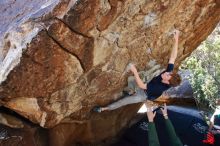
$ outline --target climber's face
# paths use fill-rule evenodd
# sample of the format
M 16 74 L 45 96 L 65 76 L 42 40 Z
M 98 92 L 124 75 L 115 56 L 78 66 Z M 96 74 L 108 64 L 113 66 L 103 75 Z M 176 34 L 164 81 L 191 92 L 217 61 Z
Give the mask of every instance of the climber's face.
M 168 81 L 172 78 L 171 74 L 173 73 L 169 72 L 163 72 L 165 73 L 161 74 L 161 76 L 164 81 Z

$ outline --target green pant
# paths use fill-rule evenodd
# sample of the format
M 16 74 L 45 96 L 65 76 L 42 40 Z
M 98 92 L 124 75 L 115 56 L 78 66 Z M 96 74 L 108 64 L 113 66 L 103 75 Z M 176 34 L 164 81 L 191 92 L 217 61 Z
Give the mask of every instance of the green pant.
M 175 130 L 170 120 L 169 119 L 165 119 L 165 124 L 168 135 L 167 135 L 169 140 L 169 144 L 167 145 L 172 146 L 183 146 L 183 145 L 178 136 L 176 135 Z M 149 146 L 160 146 L 159 141 L 156 130 L 155 124 L 153 122 L 149 122 L 148 131 Z

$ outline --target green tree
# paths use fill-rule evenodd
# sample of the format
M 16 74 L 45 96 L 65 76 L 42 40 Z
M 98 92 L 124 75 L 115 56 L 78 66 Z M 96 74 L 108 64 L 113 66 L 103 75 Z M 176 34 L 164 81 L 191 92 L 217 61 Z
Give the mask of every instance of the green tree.
M 214 33 L 195 50 L 190 57 L 186 59 L 181 67 L 183 69 L 185 69 L 190 70 L 191 74 L 192 75 L 188 78 L 192 86 L 194 94 L 194 97 L 197 101 L 200 107 L 208 107 L 214 109 L 215 107 L 215 102 L 217 98 L 220 98 L 220 34 L 219 27 Z

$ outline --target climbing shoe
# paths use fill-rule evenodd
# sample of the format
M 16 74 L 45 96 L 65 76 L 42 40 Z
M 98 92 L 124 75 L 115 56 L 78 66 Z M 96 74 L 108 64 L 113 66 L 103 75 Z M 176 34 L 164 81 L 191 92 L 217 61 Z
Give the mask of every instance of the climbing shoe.
M 101 111 L 101 107 L 97 106 L 93 108 L 93 111 L 99 113 L 103 112 Z

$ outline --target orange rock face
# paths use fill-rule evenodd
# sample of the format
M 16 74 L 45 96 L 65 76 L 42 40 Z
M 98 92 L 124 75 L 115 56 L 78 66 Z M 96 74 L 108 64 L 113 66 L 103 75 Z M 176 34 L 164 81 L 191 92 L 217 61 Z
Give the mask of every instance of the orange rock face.
M 23 52 L 20 62 L 9 74 L 6 79 L 0 86 L 0 100 L 2 104 L 43 127 L 50 128 L 54 127 L 51 131 L 50 136 L 55 137 L 60 137 L 63 133 L 67 136 L 58 142 L 54 141 L 50 144 L 54 146 L 67 146 L 75 142 L 79 142 L 92 143 L 116 136 L 119 131 L 124 128 L 135 114 L 139 105 L 128 106 L 112 112 L 107 112 L 100 114 L 95 114 L 90 111 L 96 105 L 105 105 L 117 99 L 120 93 L 126 85 L 127 75 L 122 74 L 128 62 L 132 61 L 136 63 L 139 71 L 148 70 L 152 69 L 152 73 L 147 74 L 149 78 L 156 72 L 161 71 L 167 63 L 169 57 L 169 53 L 173 43 L 172 37 L 170 34 L 174 28 L 181 30 L 179 47 L 176 70 L 180 64 L 212 31 L 220 20 L 220 5 L 218 0 L 162 0 L 158 1 L 134 0 L 79 0 L 60 18 L 61 11 L 65 11 L 72 1 L 68 1 L 61 3 L 56 8 L 53 15 L 46 21 L 41 20 L 47 27 L 38 33 Z

